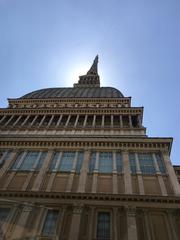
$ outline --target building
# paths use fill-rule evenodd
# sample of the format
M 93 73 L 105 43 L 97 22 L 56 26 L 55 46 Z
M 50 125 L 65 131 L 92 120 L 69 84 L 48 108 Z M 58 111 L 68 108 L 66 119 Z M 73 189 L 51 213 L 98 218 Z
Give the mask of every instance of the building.
M 172 138 L 147 137 L 146 128 L 142 125 L 143 115 L 143 107 L 131 107 L 131 98 L 125 96 L 117 89 L 110 87 L 100 87 L 100 79 L 98 73 L 98 57 L 96 57 L 91 68 L 86 75 L 80 77 L 78 83 L 71 88 L 56 88 L 42 89 L 27 94 L 17 99 L 8 99 L 9 107 L 0 110 L 0 228 L 1 239 L 16 239 L 53 240 L 57 239 L 68 240 L 174 240 L 180 239 L 180 186 L 170 160 L 170 155 L 172 144 Z M 176 171 L 179 175 L 180 168 L 176 166 Z

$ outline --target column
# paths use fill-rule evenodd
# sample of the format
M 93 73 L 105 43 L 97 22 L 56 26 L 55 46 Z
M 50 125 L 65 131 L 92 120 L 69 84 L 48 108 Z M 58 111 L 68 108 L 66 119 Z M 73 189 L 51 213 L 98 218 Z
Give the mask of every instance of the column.
M 113 194 L 117 194 L 118 192 L 118 183 L 117 174 L 116 159 L 116 153 L 117 152 L 113 151 Z
M 59 126 L 60 123 L 63 115 L 60 115 L 60 116 L 57 122 L 56 127 Z
M 149 213 L 147 209 L 143 209 L 144 220 L 145 224 L 145 228 L 146 236 L 147 240 L 152 240 L 151 234 L 152 226 L 152 225 L 149 220 Z
M 93 172 L 92 187 L 91 193 L 92 191 L 92 193 L 96 193 L 97 191 L 97 186 L 98 176 L 99 162 L 99 152 L 96 152 L 96 159 L 95 168 Z
M 122 115 L 119 116 L 120 120 L 120 126 L 122 129 L 123 126 Z
M 83 122 L 83 127 L 87 126 L 86 125 L 88 115 L 85 115 L 84 124 Z
M 90 152 L 89 150 L 85 150 L 84 153 L 84 157 L 81 170 L 80 172 L 79 181 L 77 192 L 85 192 L 86 182 L 88 172 L 88 168 L 90 156 Z
M 139 163 L 138 155 L 139 154 L 135 153 L 135 159 L 136 163 L 137 175 L 138 182 L 139 192 L 140 195 L 144 195 L 145 194 L 144 187 L 143 179 L 142 174 Z
M 33 125 L 35 122 L 38 116 L 39 115 L 36 115 L 30 125 L 30 126 L 34 126 Z
M 16 223 L 15 229 L 13 233 L 13 238 L 17 239 L 23 237 L 23 234 L 25 230 L 28 218 L 29 217 L 32 210 L 32 207 L 27 203 L 25 203 L 23 207 L 22 209 L 21 207 L 21 213 Z
M 93 122 L 92 126 L 95 127 L 96 120 L 96 116 L 95 114 L 93 118 Z
M 114 207 L 116 208 L 113 208 L 113 234 L 112 239 L 114 240 L 118 240 L 118 236 L 117 231 L 118 228 L 117 221 L 118 208 Z
M 168 221 L 167 226 L 169 226 L 170 230 L 170 234 L 173 240 L 178 240 L 178 237 L 176 233 L 174 225 L 175 225 L 174 222 L 173 215 L 175 210 L 171 209 L 168 209 L 167 212 L 167 219 Z
M 45 114 L 42 118 L 42 119 L 39 124 L 38 127 L 41 127 L 43 123 L 43 122 L 45 119 L 46 115 Z
M 129 123 L 131 129 L 132 127 L 132 119 L 130 114 L 129 116 Z
M 37 176 L 33 185 L 32 190 L 33 191 L 39 191 L 42 183 L 43 179 L 44 178 L 50 162 L 53 154 L 53 150 L 52 150 L 50 151 L 49 151 L 45 160 L 42 167 Z
M 78 119 L 79 121 L 79 115 L 77 115 L 76 118 L 75 122 L 74 127 L 77 127 Z
M 58 160 L 57 158 L 56 164 L 54 170 L 52 170 L 49 180 L 47 186 L 46 191 L 49 192 L 50 192 L 53 185 L 54 180 L 56 176 L 56 172 L 58 171 L 60 163 L 62 156 L 62 152 L 60 152 L 59 155 Z
M 135 240 L 139 239 L 137 237 L 137 233 L 136 218 L 136 209 L 131 207 L 127 207 L 126 209 L 127 219 L 127 232 L 128 240 Z
M 129 157 L 128 152 L 129 151 L 126 150 L 122 151 L 123 164 L 124 168 L 124 178 L 125 190 L 125 194 L 132 194 L 132 185 L 131 174 L 129 162 Z
M 78 155 L 78 151 L 76 151 L 75 156 L 73 163 L 72 169 L 69 176 L 66 188 L 66 192 L 71 192 L 73 181 L 75 173 L 77 161 Z
M 73 213 L 72 218 L 70 230 L 68 239 L 70 240 L 74 239 L 72 240 L 78 240 L 79 238 L 79 233 L 80 227 L 81 217 L 83 209 L 83 205 L 79 204 L 80 205 L 76 204 L 75 204 L 73 209 Z
M 52 115 L 50 120 L 47 126 L 49 127 L 51 124 L 54 118 L 54 115 Z
M 141 116 L 139 115 L 137 116 L 138 120 L 138 126 L 141 127 L 142 127 L 141 120 Z
M 113 118 L 114 120 L 113 115 L 111 115 L 111 126 L 112 128 L 114 124 L 113 123 Z
M 94 229 L 93 224 L 95 219 L 94 218 L 95 211 L 95 207 L 90 207 L 90 219 L 89 223 L 88 236 L 88 240 L 90 240 L 94 239 L 93 236 L 93 231 Z
M 153 153 L 152 156 L 153 156 L 153 160 L 155 168 L 158 181 L 161 191 L 161 192 L 163 196 L 167 196 L 167 192 L 164 182 L 161 172 L 160 172 L 156 157 L 155 153 Z
M 72 115 L 69 115 L 67 120 L 65 124 L 65 127 L 67 127 L 69 123 L 71 116 Z
M 30 115 L 28 115 L 25 119 L 21 126 L 24 126 L 30 117 Z
M 7 126 L 14 116 L 15 115 L 12 115 L 7 122 L 6 122 L 4 126 Z
M 19 116 L 15 122 L 14 121 L 13 126 L 15 126 L 18 122 L 22 116 Z
M 164 151 L 163 153 L 163 157 L 166 168 L 168 175 L 168 177 L 170 181 L 172 187 L 175 195 L 180 195 L 180 186 L 176 175 L 173 167 L 171 163 L 170 157 L 169 156 L 168 151 Z
M 4 115 L 0 121 L 0 124 L 3 122 L 7 115 Z
M 31 235 L 32 239 L 34 236 L 35 240 L 36 238 L 40 233 L 41 235 L 40 229 L 41 231 L 40 226 L 41 223 L 42 225 L 44 213 L 45 211 L 45 207 L 41 206 L 35 206 L 35 211 L 38 211 L 38 214 L 36 214 L 35 223 L 33 229 L 31 231 Z
M 102 122 L 101 126 L 104 127 L 104 120 L 105 116 L 103 114 L 102 117 Z

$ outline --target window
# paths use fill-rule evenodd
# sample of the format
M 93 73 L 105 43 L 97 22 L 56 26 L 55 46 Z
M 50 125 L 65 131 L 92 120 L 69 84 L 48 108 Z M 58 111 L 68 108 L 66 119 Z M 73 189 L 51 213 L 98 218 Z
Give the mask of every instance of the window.
M 112 171 L 112 153 L 110 152 L 100 152 L 99 155 L 99 172 L 104 173 L 111 173 Z
M 4 222 L 7 218 L 9 214 L 10 210 L 9 208 L 0 208 L 0 222 Z
M 6 150 L 2 151 L 4 150 L 0 151 L 0 167 L 2 167 L 5 161 L 8 160 L 11 154 L 11 152 L 9 149 L 8 151 Z
M 157 162 L 157 163 L 159 167 L 160 172 L 162 173 L 166 173 L 166 171 L 165 167 L 162 157 L 162 155 L 157 153 L 155 154 Z
M 123 166 L 122 160 L 122 156 L 120 152 L 117 152 L 116 155 L 116 162 L 117 172 L 120 173 L 122 172 Z
M 106 212 L 100 212 L 98 213 L 97 226 L 97 240 L 110 240 L 110 213 Z
M 75 152 L 63 152 L 62 158 L 60 164 L 60 168 L 59 166 L 60 171 L 66 171 L 64 172 L 70 171 L 72 170 L 73 162 L 75 156 Z
M 44 236 L 52 236 L 56 234 L 56 228 L 59 212 L 58 210 L 48 210 L 44 224 L 42 232 L 43 237 Z
M 96 152 L 92 152 L 90 157 L 89 166 L 89 172 L 91 173 L 95 170 L 96 156 Z
M 153 161 L 152 154 L 148 153 L 139 153 L 138 155 L 140 166 L 140 167 L 142 174 L 155 174 L 155 169 Z
M 30 151 L 25 154 L 25 152 L 21 152 L 16 159 L 11 168 L 13 170 L 29 171 L 32 170 L 40 170 L 41 166 L 42 168 L 43 161 L 44 161 L 47 154 L 47 152 L 42 152 L 42 153 L 38 151 Z
M 49 167 L 50 172 L 51 171 L 55 171 L 70 172 L 72 170 L 73 166 L 73 164 L 76 159 L 75 160 L 76 152 L 74 151 L 70 152 L 56 152 L 53 157 Z M 84 154 L 83 152 L 78 152 L 77 161 L 77 163 L 75 167 L 76 172 L 78 173 L 80 172 L 83 160 Z
M 129 156 L 130 168 L 132 173 L 135 174 L 137 169 L 136 168 L 136 163 L 135 154 L 134 153 L 130 153 Z

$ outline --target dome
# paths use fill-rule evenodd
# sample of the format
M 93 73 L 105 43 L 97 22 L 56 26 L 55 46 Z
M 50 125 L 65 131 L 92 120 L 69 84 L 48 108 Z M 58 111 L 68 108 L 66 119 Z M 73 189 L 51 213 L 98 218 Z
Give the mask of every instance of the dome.
M 120 98 L 124 97 L 122 93 L 118 90 L 116 88 L 108 87 L 77 87 L 73 88 L 50 88 L 37 90 L 27 94 L 21 97 L 21 99 L 39 99 L 58 98 Z

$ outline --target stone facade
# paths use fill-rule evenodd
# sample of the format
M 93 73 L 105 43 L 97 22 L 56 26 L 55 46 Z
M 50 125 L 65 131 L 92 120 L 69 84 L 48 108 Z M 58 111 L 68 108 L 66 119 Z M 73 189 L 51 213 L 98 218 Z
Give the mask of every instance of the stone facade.
M 0 109 L 0 234 L 2 239 L 39 239 L 88 240 L 176 240 L 180 239 L 180 187 L 177 176 L 180 180 L 180 166 L 173 167 L 170 158 L 170 154 L 172 143 L 172 138 L 151 138 L 146 135 L 146 129 L 142 126 L 143 112 L 143 107 L 131 107 L 131 98 L 126 97 L 110 88 L 106 96 L 101 97 L 102 92 L 97 71 L 98 57 L 86 75 L 80 77 L 79 83 L 75 84 L 69 96 L 63 97 L 62 89 L 53 90 L 62 97 L 60 97 L 41 91 L 40 97 L 33 98 L 33 93 L 18 99 L 9 99 L 9 106 L 5 109 Z M 96 97 L 93 93 L 92 88 L 97 88 Z M 84 87 L 83 96 L 78 92 Z

